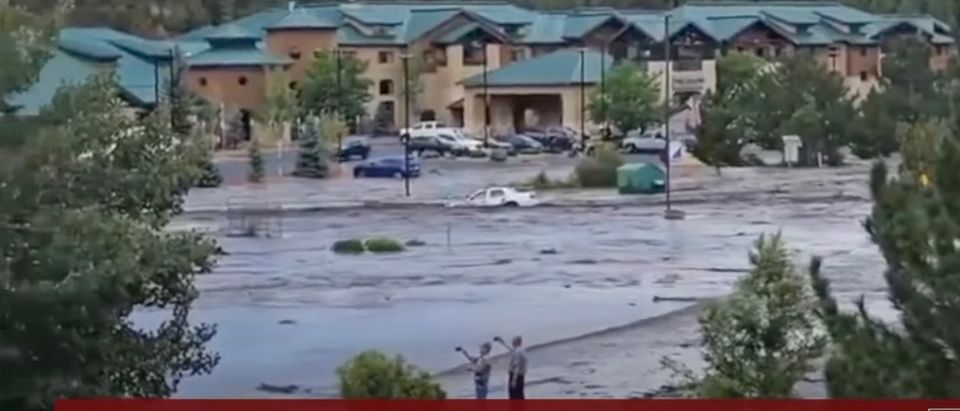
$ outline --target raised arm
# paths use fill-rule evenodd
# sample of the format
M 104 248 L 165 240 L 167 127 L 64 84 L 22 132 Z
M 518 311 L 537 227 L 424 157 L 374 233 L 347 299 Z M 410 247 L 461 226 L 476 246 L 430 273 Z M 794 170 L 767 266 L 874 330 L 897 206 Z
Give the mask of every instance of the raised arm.
M 508 351 L 513 352 L 513 347 L 512 347 L 505 343 L 505 342 L 501 337 L 497 336 L 495 338 L 494 336 L 494 341 L 498 343 L 508 350 Z
M 460 347 L 456 347 L 458 348 L 454 349 L 464 355 L 467 360 L 471 363 L 476 363 L 477 359 L 477 358 L 470 355 L 467 351 Z

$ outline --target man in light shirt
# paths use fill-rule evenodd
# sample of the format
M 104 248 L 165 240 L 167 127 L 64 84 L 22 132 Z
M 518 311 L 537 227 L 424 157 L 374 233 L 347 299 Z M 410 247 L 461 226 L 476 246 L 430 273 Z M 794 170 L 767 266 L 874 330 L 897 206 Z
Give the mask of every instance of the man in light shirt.
M 489 386 L 489 379 L 492 367 L 487 358 L 492 348 L 490 342 L 485 342 L 480 347 L 479 355 L 475 358 L 458 346 L 456 350 L 460 352 L 470 361 L 470 369 L 474 375 L 474 379 L 476 395 L 476 399 L 486 399 Z
M 521 400 L 525 398 L 524 387 L 525 389 L 525 377 L 527 369 L 527 360 L 525 351 L 522 346 L 523 341 L 521 336 L 517 336 L 512 339 L 512 344 L 508 346 L 499 336 L 494 339 L 510 351 L 510 362 L 508 374 L 508 385 L 509 399 L 514 400 Z

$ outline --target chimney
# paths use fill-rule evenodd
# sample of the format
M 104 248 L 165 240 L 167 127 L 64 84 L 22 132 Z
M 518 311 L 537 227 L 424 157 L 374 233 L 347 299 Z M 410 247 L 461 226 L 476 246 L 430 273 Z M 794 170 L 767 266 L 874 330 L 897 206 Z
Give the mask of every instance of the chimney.
M 294 1 L 290 1 L 288 4 L 288 11 L 293 12 L 296 7 L 296 2 Z

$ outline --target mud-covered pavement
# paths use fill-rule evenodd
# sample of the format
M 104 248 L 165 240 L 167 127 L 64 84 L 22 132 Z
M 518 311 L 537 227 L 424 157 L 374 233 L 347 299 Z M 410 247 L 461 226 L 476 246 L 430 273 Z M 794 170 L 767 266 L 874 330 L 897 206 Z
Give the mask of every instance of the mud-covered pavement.
M 201 293 L 194 312 L 197 320 L 219 323 L 219 333 L 211 345 L 222 354 L 222 362 L 212 375 L 185 380 L 179 394 L 186 397 L 269 396 L 256 388 L 262 383 L 300 386 L 296 395 L 324 396 L 336 393 L 334 368 L 359 350 L 374 348 L 397 353 L 436 373 L 452 369 L 463 361 L 453 346 L 471 347 L 496 335 L 523 334 L 531 346 L 531 395 L 544 397 L 629 396 L 667 382 L 659 367 L 660 356 L 677 354 L 678 343 L 695 338 L 695 313 L 681 317 L 678 323 L 641 321 L 689 307 L 691 302 L 653 302 L 653 297 L 712 297 L 725 295 L 747 267 L 747 250 L 759 234 L 781 231 L 791 247 L 798 249 L 801 265 L 808 254 L 826 256 L 825 269 L 839 291 L 851 298 L 865 292 L 871 300 L 882 301 L 881 259 L 860 226 L 870 206 L 863 200 L 797 202 L 767 196 L 734 200 L 686 204 L 686 221 L 664 221 L 660 207 L 560 207 L 490 211 L 458 209 L 339 210 L 291 214 L 274 218 L 280 238 L 218 238 L 226 252 L 215 272 L 198 280 Z M 394 255 L 339 256 L 328 251 L 335 240 L 379 235 L 425 241 L 427 245 Z M 224 217 L 196 215 L 177 221 L 177 227 L 199 227 L 222 235 L 228 224 Z M 455 369 L 440 375 L 453 396 L 469 395 L 469 384 Z M 536 346 L 629 325 L 634 326 L 540 348 Z M 638 338 L 648 329 L 659 337 Z M 837 189 L 826 179 L 825 189 Z

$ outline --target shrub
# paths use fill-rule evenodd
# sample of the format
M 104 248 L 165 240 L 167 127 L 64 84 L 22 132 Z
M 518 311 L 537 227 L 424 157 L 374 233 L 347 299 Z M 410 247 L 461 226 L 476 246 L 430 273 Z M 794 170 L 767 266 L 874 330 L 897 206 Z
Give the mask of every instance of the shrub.
M 349 239 L 335 242 L 332 248 L 334 252 L 338 253 L 349 254 L 361 254 L 365 252 L 364 242 L 359 239 Z
M 340 380 L 340 396 L 345 399 L 443 399 L 447 396 L 438 383 L 434 382 L 428 373 L 412 365 L 406 363 L 402 357 L 398 356 L 391 358 L 379 351 L 366 351 L 356 356 L 337 369 L 337 373 Z
M 404 251 L 405 249 L 404 245 L 398 241 L 390 238 L 380 237 L 382 238 L 376 238 L 368 239 L 365 243 L 366 249 L 371 252 L 377 253 L 398 252 Z
M 615 151 L 605 148 L 598 148 L 595 156 L 581 160 L 576 167 L 574 172 L 576 179 L 582 187 L 588 188 L 605 187 L 616 187 L 617 183 L 617 168 L 624 164 L 622 157 Z

